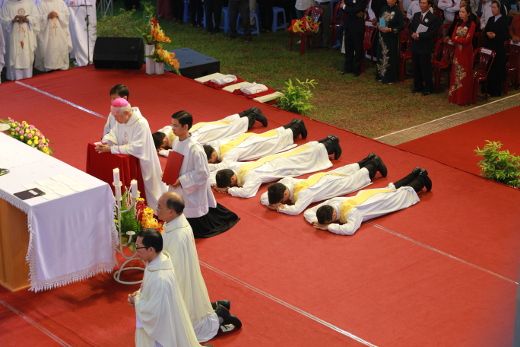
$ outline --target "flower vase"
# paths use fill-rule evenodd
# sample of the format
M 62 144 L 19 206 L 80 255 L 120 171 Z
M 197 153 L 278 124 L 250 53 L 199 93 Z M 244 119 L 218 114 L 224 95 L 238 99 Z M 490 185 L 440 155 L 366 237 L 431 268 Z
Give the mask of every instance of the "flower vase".
M 153 58 L 146 57 L 145 59 L 146 69 L 146 73 L 149 74 L 155 74 L 155 63 L 153 59 Z M 155 45 L 146 44 L 145 47 L 145 56 L 152 55 L 155 49 Z
M 155 62 L 155 74 L 161 75 L 164 74 L 164 62 Z

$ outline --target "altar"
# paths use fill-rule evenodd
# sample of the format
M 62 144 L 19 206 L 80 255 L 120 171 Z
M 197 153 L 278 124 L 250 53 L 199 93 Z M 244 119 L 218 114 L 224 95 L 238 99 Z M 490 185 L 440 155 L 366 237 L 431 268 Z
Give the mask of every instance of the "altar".
M 76 282 L 93 276 L 101 272 L 112 272 L 116 264 L 115 249 L 117 241 L 117 234 L 114 223 L 114 199 L 111 188 L 108 184 L 55 158 L 45 154 L 0 132 L 0 168 L 7 169 L 11 172 L 0 176 L 0 284 L 10 290 L 19 290 L 30 286 L 30 290 L 37 291 L 46 290 Z M 39 189 L 46 194 L 23 200 L 13 194 L 35 188 Z

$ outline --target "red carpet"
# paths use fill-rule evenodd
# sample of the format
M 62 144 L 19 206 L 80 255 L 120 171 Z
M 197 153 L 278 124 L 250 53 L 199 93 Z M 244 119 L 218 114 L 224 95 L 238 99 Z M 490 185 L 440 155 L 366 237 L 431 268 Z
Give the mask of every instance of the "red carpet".
M 348 237 L 315 230 L 306 224 L 302 216 L 287 216 L 269 211 L 259 203 L 259 195 L 266 190 L 265 185 L 253 199 L 241 199 L 216 193 L 217 201 L 238 214 L 242 220 L 228 232 L 213 238 L 196 240 L 203 272 L 211 299 L 232 299 L 232 311 L 244 321 L 243 329 L 233 334 L 220 336 L 211 342 L 215 346 L 354 346 L 361 345 L 400 346 L 510 346 L 512 342 L 520 257 L 519 217 L 517 207 L 520 200 L 519 191 L 456 169 L 429 158 L 403 151 L 303 117 L 309 130 L 308 140 L 318 140 L 332 133 L 339 136 L 344 153 L 334 167 L 358 161 L 371 151 L 381 156 L 390 170 L 387 178 L 376 178 L 372 187 L 382 187 L 406 174 L 416 166 L 427 168 L 433 181 L 433 192 L 421 193 L 421 202 L 411 208 L 365 223 L 355 235 Z M 28 80 L 0 85 L 5 115 L 16 115 L 24 97 L 24 119 L 37 126 L 55 143 L 56 157 L 81 169 L 85 169 L 86 143 L 101 137 L 104 119 L 26 87 L 28 85 L 105 116 L 109 108 L 108 90 L 116 83 L 125 83 L 131 88 L 130 102 L 140 108 L 154 130 L 169 123 L 172 112 L 185 109 L 193 113 L 196 121 L 215 120 L 253 106 L 260 107 L 269 120 L 269 129 L 285 124 L 297 115 L 229 93 L 212 89 L 190 80 L 173 75 L 149 76 L 142 71 L 97 70 L 90 67 L 44 75 Z M 135 320 L 133 312 L 124 299 L 136 287 L 117 284 L 109 275 L 100 275 L 92 279 L 50 291 L 36 294 L 25 291 L 16 293 L 0 292 L 0 298 L 72 346 L 93 346 L 132 345 Z M 460 147 L 456 146 L 443 151 L 457 153 Z M 266 129 L 256 126 L 254 131 L 261 132 Z M 18 343 L 26 344 L 20 336 Z

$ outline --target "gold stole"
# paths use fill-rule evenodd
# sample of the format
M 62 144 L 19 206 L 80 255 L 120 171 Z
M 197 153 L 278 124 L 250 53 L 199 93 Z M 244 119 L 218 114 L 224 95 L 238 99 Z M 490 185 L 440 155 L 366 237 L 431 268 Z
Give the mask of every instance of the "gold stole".
M 228 121 L 223 121 L 205 122 L 199 122 L 195 124 L 191 127 L 189 131 L 192 132 L 193 132 L 201 128 L 202 126 L 207 125 L 227 125 L 236 120 L 230 120 Z
M 395 191 L 392 189 L 370 189 L 372 190 L 367 190 L 361 193 L 354 197 L 348 199 L 341 204 L 340 209 L 340 223 L 347 223 L 347 215 L 350 210 L 358 205 L 362 204 L 367 200 L 374 195 L 381 193 L 385 193 Z
M 271 161 L 278 158 L 289 157 L 293 155 L 298 154 L 308 149 L 310 145 L 302 145 L 289 152 L 267 156 L 256 161 L 250 162 L 243 165 L 239 168 L 237 175 L 237 184 L 240 188 L 244 183 L 244 177 L 252 170 L 256 168 L 261 166 L 267 162 Z
M 293 203 L 297 202 L 297 197 L 299 193 L 306 189 L 315 184 L 323 177 L 327 175 L 339 176 L 343 176 L 345 175 L 340 175 L 328 172 L 321 172 L 316 174 L 315 174 L 304 180 L 295 184 L 294 187 L 293 199 Z
M 220 156 L 221 158 L 230 150 L 241 144 L 243 142 L 248 138 L 253 135 L 255 135 L 261 137 L 273 137 L 278 133 L 274 130 L 272 130 L 267 132 L 259 134 L 251 133 L 244 133 L 235 139 L 226 143 L 226 144 L 220 146 Z

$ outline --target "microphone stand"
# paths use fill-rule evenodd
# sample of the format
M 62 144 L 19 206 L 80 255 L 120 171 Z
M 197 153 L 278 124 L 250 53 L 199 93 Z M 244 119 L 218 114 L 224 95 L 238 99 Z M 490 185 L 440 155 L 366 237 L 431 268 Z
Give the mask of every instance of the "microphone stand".
M 85 22 L 86 22 L 87 43 L 87 61 L 88 61 L 87 65 L 92 63 L 90 59 L 90 44 L 89 25 L 89 17 L 88 8 L 86 0 L 84 0 L 84 4 L 86 12 Z

